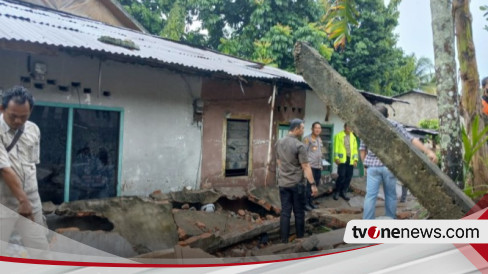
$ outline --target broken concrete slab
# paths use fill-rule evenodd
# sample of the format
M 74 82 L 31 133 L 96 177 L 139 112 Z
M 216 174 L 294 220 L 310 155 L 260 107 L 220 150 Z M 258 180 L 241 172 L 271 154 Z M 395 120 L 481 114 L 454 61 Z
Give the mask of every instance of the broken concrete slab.
M 323 211 L 327 211 L 333 214 L 359 214 L 363 212 L 363 208 L 361 207 L 351 207 L 349 208 L 327 208 Z
M 262 187 L 256 188 L 249 190 L 248 195 L 248 200 L 257 204 L 264 208 L 268 211 L 272 211 L 277 214 L 280 214 L 281 210 L 281 202 L 280 197 L 279 190 L 278 186 L 274 185 L 275 186 Z
M 53 202 L 49 201 L 50 202 L 43 202 L 42 205 L 42 210 L 44 215 L 50 214 L 54 213 L 57 208 L 57 207 Z
M 177 226 L 184 231 L 187 237 L 197 236 L 207 232 L 225 234 L 243 227 L 249 226 L 249 223 L 241 218 L 232 217 L 226 212 L 206 212 L 198 211 L 180 210 L 174 214 L 174 219 Z M 198 223 L 203 224 L 203 227 L 198 225 Z
M 280 223 L 279 219 L 276 219 L 272 221 L 263 221 L 263 223 L 252 226 L 252 228 L 243 231 L 241 230 L 233 231 L 229 233 L 223 234 L 221 236 L 221 242 L 217 245 L 207 247 L 209 252 L 213 252 L 224 247 L 230 246 L 238 243 L 244 241 L 257 237 L 262 234 L 277 229 L 279 229 Z
M 351 207 L 360 208 L 362 208 L 364 205 L 364 200 L 365 200 L 364 196 L 354 196 L 353 198 L 352 196 L 348 202 Z
M 318 193 L 317 197 L 319 197 L 323 196 L 327 194 L 331 194 L 334 191 L 335 187 L 335 183 L 331 181 L 327 181 L 329 182 L 322 183 L 317 187 L 318 191 Z
M 140 254 L 163 249 L 171 248 L 177 243 L 178 237 L 177 230 L 173 217 L 171 204 L 158 202 L 148 198 L 134 197 L 118 197 L 114 198 L 95 200 L 83 200 L 66 203 L 61 204 L 56 211 L 57 215 L 72 217 L 95 216 L 106 219 L 113 224 L 113 232 L 117 232 L 128 241 L 131 243 L 136 252 Z
M 188 190 L 185 188 L 181 191 L 175 192 L 170 192 L 169 195 L 174 202 L 183 203 L 196 203 L 204 205 L 205 204 L 215 203 L 221 196 L 222 194 L 217 192 L 212 189 L 190 190 Z
M 170 248 L 168 249 L 160 250 L 142 254 L 136 256 L 132 258 L 134 260 L 139 262 L 143 262 L 137 259 L 143 259 L 175 259 L 176 257 L 174 248 Z
M 279 218 L 273 218 L 270 220 L 261 220 L 258 222 L 252 222 L 252 220 L 247 220 L 247 216 L 252 217 L 251 214 L 247 214 L 243 217 L 240 217 L 236 214 L 228 214 L 224 212 L 213 212 L 213 213 L 197 211 L 185 211 L 181 210 L 174 213 L 175 222 L 179 229 L 183 230 L 188 238 L 179 242 L 180 245 L 201 248 L 209 253 L 235 244 L 244 241 L 249 240 L 269 231 L 279 228 Z
M 350 220 L 362 219 L 362 213 L 335 213 L 335 210 L 332 211 L 328 209 L 318 209 L 313 211 L 312 210 L 312 215 L 316 218 L 323 224 L 327 227 L 335 229 L 340 228 L 344 228 Z
M 119 234 L 115 232 L 97 231 L 77 231 L 73 229 L 71 230 L 62 230 L 64 231 L 57 230 L 58 233 L 71 239 L 85 244 L 92 247 L 111 254 L 122 257 L 127 258 L 135 256 L 137 254 L 133 249 L 131 244 Z M 60 250 L 60 248 L 56 247 L 55 244 L 51 244 L 51 250 Z
M 177 245 L 174 248 L 156 251 L 149 253 L 143 254 L 131 259 L 140 263 L 151 264 L 220 264 L 224 263 L 224 260 L 208 253 L 199 248 L 193 248 L 186 246 L 181 246 Z
M 294 242 L 286 243 L 282 243 L 271 245 L 267 247 L 260 249 L 251 251 L 251 255 L 254 256 L 260 256 L 279 255 L 279 259 L 283 259 L 283 255 L 284 256 L 289 259 L 290 254 L 296 253 L 300 251 L 302 247 L 301 246 L 301 242 L 299 241 L 292 241 Z
M 350 191 L 351 189 L 353 193 L 357 195 L 364 196 L 366 195 L 366 177 L 361 177 L 363 178 L 354 178 L 351 180 L 350 187 Z
M 304 240 L 302 244 L 302 248 L 306 251 L 315 251 L 326 250 L 334 248 L 344 243 L 343 237 L 344 239 L 345 228 L 341 228 L 343 229 L 338 229 L 328 232 L 314 235 Z
M 295 60 L 298 74 L 301 74 L 319 97 L 323 101 L 342 119 L 350 124 L 354 128 L 356 133 L 394 174 L 406 185 L 424 207 L 428 209 L 432 217 L 436 219 L 458 219 L 464 216 L 469 210 L 475 206 L 474 202 L 459 189 L 456 184 L 423 154 L 395 130 L 393 126 L 363 97 L 356 90 L 345 78 L 338 74 L 316 50 L 302 42 L 297 42 L 294 51 Z
M 248 193 L 247 194 L 247 189 L 243 187 L 235 186 L 237 187 L 216 187 L 215 190 L 216 191 L 229 200 L 234 200 L 241 199 L 247 197 Z
M 160 190 L 157 190 L 153 192 L 148 196 L 151 198 L 158 201 L 167 201 L 171 200 L 171 197 L 169 193 L 164 193 Z

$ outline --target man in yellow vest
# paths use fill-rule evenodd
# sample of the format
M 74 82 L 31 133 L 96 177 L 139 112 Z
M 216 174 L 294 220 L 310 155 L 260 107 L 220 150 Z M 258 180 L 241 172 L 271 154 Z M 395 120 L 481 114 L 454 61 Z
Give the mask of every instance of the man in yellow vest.
M 342 198 L 347 201 L 350 199 L 346 194 L 350 184 L 352 177 L 354 168 L 357 167 L 358 159 L 358 150 L 356 138 L 346 122 L 344 125 L 344 130 L 335 135 L 334 140 L 334 160 L 338 167 L 338 178 L 336 181 L 336 188 L 333 197 L 336 200 L 338 200 L 338 196 L 342 197 Z

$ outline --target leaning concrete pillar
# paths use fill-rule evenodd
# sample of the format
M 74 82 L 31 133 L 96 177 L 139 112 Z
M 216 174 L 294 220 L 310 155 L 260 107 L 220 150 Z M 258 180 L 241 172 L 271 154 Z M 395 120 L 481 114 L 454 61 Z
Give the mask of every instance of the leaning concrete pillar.
M 345 78 L 340 75 L 322 58 L 318 52 L 304 43 L 298 42 L 295 46 L 294 54 L 298 74 L 303 75 L 304 79 L 319 97 L 323 101 L 341 118 L 349 123 L 356 133 L 381 160 L 397 177 L 401 182 L 405 184 L 418 199 L 421 204 L 429 211 L 431 217 L 435 219 L 458 219 L 464 216 L 469 210 L 475 206 L 474 202 L 461 191 L 448 176 L 447 176 L 421 152 L 401 136 L 380 113 L 375 110 L 369 102 L 360 95 L 357 91 Z

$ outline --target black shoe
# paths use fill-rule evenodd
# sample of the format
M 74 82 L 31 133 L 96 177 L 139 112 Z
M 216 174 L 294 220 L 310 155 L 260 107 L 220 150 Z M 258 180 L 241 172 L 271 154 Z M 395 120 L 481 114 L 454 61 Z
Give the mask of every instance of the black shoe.
M 313 202 L 308 205 L 313 209 L 317 209 L 317 206 L 313 204 Z
M 333 197 L 334 200 L 338 200 L 338 197 L 339 193 L 338 192 L 334 192 Z
M 349 196 L 348 198 L 345 193 L 341 193 L 340 196 L 341 197 L 345 200 L 348 201 L 350 200 Z
M 314 209 L 308 205 L 305 205 L 304 209 L 306 210 L 304 211 L 311 211 Z

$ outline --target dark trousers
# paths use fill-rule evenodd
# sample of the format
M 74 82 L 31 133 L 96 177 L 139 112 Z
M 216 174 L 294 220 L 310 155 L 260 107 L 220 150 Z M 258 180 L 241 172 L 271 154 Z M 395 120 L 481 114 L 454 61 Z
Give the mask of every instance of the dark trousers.
M 313 177 L 317 187 L 320 185 L 321 175 L 321 169 L 313 168 L 311 168 Z M 312 204 L 313 198 L 311 195 L 312 191 L 311 190 L 311 184 L 307 183 L 306 195 L 305 202 L 307 204 Z
M 352 178 L 354 166 L 350 164 L 350 157 L 347 157 L 347 159 L 345 163 L 341 164 L 338 165 L 338 177 L 336 183 L 336 192 L 340 194 L 341 193 L 346 193 L 349 187 Z
M 305 196 L 305 186 L 299 182 L 296 186 L 292 187 L 279 187 L 280 193 L 281 207 L 282 207 L 280 219 L 280 234 L 282 243 L 287 243 L 290 231 L 290 223 L 292 209 L 295 217 L 295 225 L 297 238 L 304 238 L 305 222 L 304 202 Z

